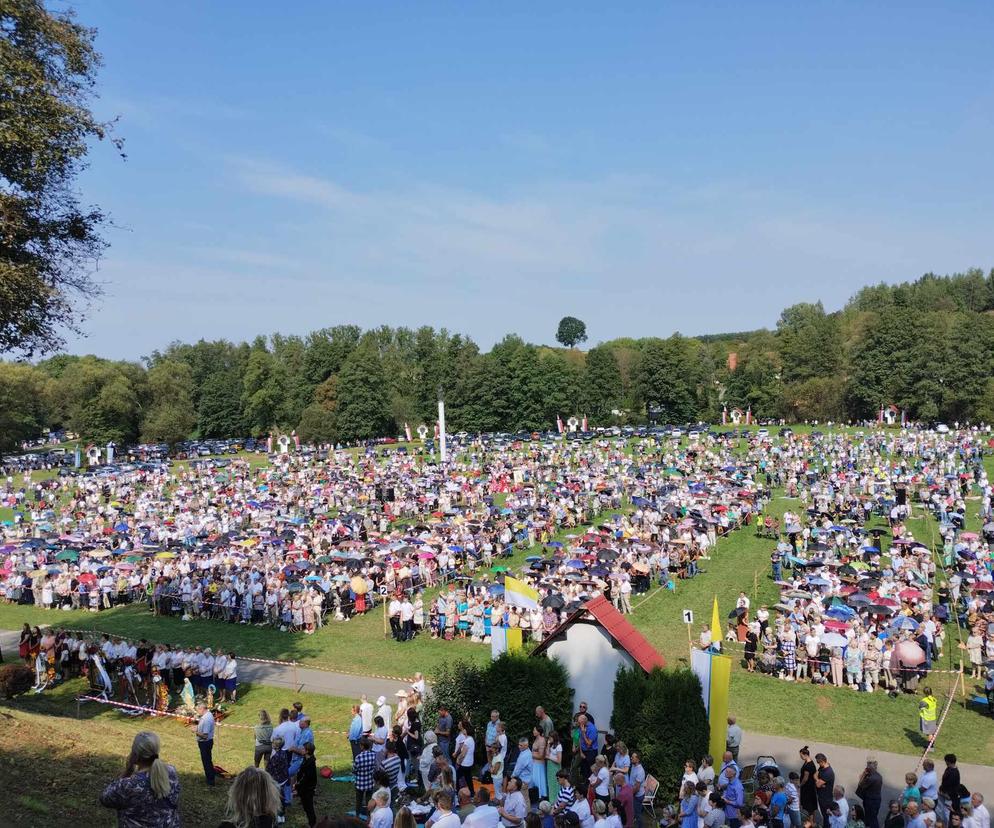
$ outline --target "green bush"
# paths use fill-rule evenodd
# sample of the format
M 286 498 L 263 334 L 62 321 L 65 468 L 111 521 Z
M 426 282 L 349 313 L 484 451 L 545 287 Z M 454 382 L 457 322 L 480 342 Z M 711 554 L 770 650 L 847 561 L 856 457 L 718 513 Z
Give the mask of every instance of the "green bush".
M 485 756 L 484 742 L 485 730 L 491 710 L 498 709 L 505 724 L 508 741 L 511 745 L 522 735 L 530 736 L 536 723 L 535 708 L 541 704 L 552 719 L 564 747 L 564 766 L 570 766 L 570 727 L 572 716 L 572 690 L 568 684 L 568 672 L 557 659 L 530 657 L 524 654 L 504 653 L 497 659 L 483 666 L 462 660 L 445 665 L 435 674 L 425 705 L 426 728 L 435 724 L 440 703 L 446 703 L 455 721 L 465 716 L 472 722 L 477 732 L 477 760 L 482 762 Z
M 441 704 L 446 704 L 455 722 L 468 715 L 475 725 L 481 723 L 476 713 L 480 709 L 482 692 L 485 682 L 486 666 L 462 659 L 443 664 L 433 675 L 429 692 L 425 700 L 423 716 L 425 728 L 432 727 L 437 720 L 438 710 Z M 484 727 L 488 716 L 481 721 Z
M 506 726 L 509 743 L 524 735 L 531 737 L 532 730 L 536 725 L 535 708 L 541 704 L 551 718 L 564 746 L 563 765 L 569 766 L 569 748 L 573 690 L 568 685 L 569 677 L 566 669 L 558 659 L 505 653 L 488 665 L 481 695 L 481 706 L 473 722 L 486 724 L 491 710 L 498 709 Z
M 11 663 L 0 666 L 0 696 L 7 699 L 11 699 L 25 692 L 33 686 L 35 679 L 34 672 L 28 667 L 22 664 Z
M 614 709 L 610 721 L 615 735 L 631 749 L 640 752 L 644 768 L 659 779 L 664 797 L 678 796 L 684 763 L 689 757 L 697 761 L 708 752 L 709 726 L 702 698 L 700 680 L 689 669 L 663 670 L 658 668 L 647 674 L 636 668 L 631 670 L 619 669 L 614 686 Z

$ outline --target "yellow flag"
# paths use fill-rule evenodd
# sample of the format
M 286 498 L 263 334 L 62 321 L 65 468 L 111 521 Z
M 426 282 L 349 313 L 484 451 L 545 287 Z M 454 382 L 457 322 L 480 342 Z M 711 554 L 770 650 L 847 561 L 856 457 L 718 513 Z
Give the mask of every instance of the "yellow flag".
M 721 643 L 723 637 L 723 633 L 718 605 L 717 597 L 715 594 L 713 604 L 712 619 L 711 623 L 712 641 Z

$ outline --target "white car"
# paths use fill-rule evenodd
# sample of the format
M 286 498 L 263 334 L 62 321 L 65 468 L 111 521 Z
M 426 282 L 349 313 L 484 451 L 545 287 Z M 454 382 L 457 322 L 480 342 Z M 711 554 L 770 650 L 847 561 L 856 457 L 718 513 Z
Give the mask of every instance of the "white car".
M 760 438 L 767 438 L 769 435 L 769 430 L 765 428 L 762 428 L 757 431 L 757 436 Z
M 950 432 L 949 426 L 943 423 L 941 423 L 936 425 L 935 430 L 938 434 L 939 433 L 945 434 Z

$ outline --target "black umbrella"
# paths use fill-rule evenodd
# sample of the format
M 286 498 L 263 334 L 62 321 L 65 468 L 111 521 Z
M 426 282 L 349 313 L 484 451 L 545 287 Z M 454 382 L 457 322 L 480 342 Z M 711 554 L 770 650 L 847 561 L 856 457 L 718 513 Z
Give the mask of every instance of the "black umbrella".
M 868 608 L 869 612 L 876 615 L 892 615 L 896 613 L 897 609 L 895 608 L 882 605 L 871 604 Z
M 546 608 L 559 609 L 564 607 L 565 602 L 562 596 L 558 594 L 552 594 L 542 600 L 542 606 Z

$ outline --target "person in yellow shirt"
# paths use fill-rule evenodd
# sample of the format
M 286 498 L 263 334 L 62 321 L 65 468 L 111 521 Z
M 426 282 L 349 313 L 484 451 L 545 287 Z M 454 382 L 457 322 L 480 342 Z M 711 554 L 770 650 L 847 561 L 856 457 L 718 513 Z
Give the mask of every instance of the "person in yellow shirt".
M 931 739 L 937 728 L 937 711 L 938 703 L 936 698 L 932 695 L 932 691 L 930 687 L 923 687 L 924 696 L 919 703 L 919 710 L 920 728 L 921 732 L 927 739 Z

